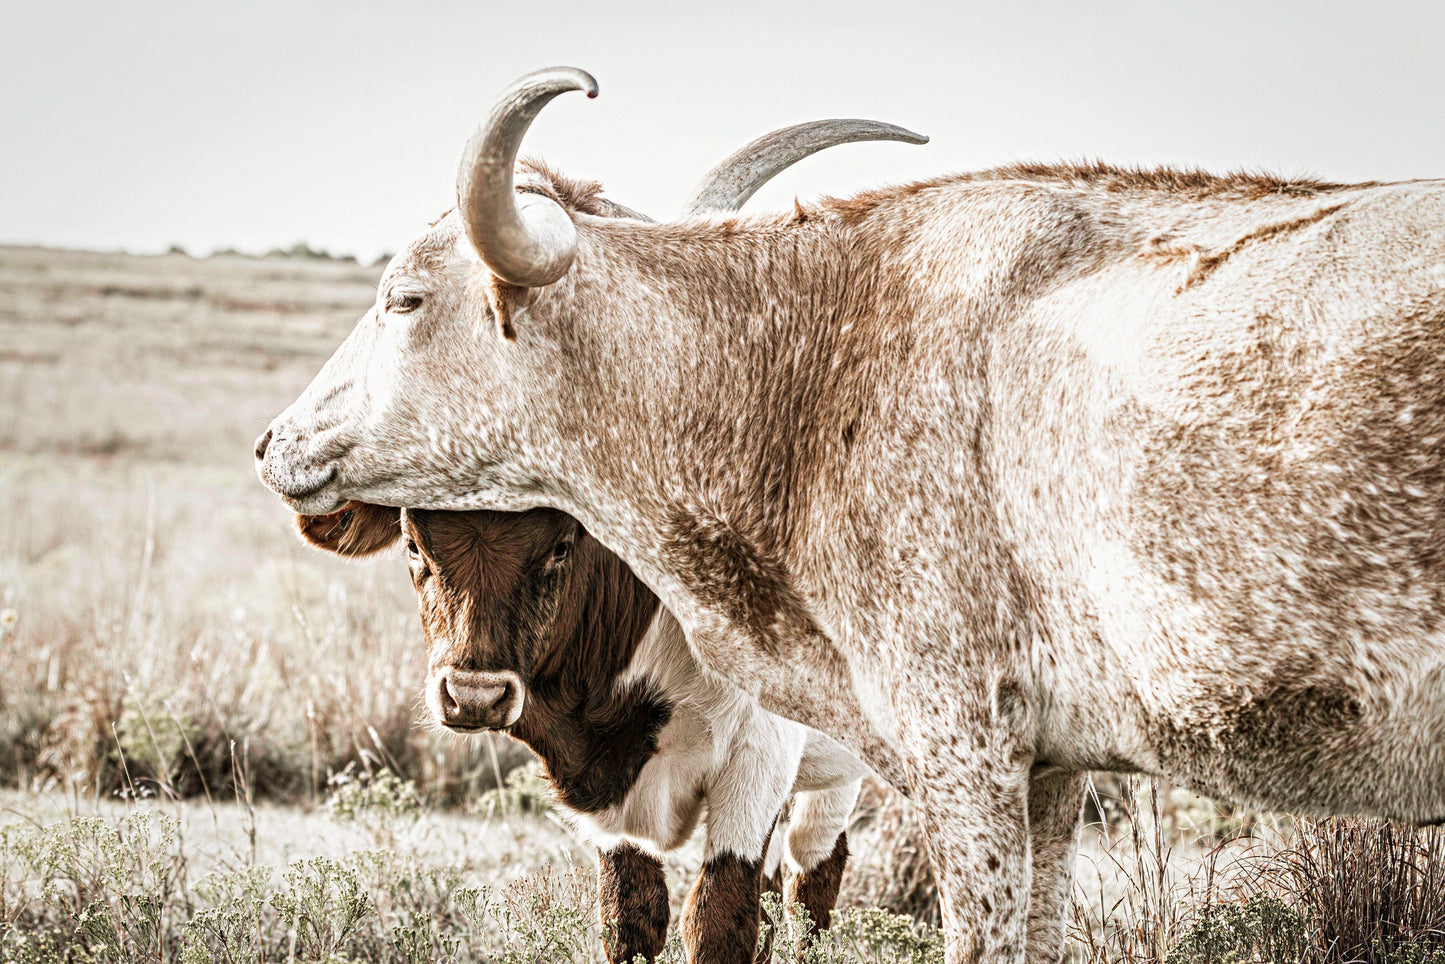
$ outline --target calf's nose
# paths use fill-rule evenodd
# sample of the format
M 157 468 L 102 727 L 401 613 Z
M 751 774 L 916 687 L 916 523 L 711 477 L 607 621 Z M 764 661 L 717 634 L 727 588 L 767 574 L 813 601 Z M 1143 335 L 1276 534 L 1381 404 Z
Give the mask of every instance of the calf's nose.
M 520 678 L 513 672 L 479 672 L 454 669 L 446 669 L 433 676 L 433 708 L 443 725 L 459 729 L 496 729 L 510 726 L 520 716 L 523 694 Z
M 254 451 L 255 459 L 258 461 L 265 459 L 266 452 L 272 438 L 272 431 L 269 427 L 256 441 Z

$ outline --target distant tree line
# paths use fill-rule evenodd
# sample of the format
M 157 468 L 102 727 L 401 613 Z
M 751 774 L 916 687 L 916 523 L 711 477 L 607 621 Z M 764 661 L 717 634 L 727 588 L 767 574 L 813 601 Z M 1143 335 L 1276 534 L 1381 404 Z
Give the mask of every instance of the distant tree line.
M 287 248 L 276 247 L 269 250 L 263 255 L 256 255 L 243 252 L 231 246 L 216 250 L 211 256 L 285 258 L 293 258 L 351 263 L 359 263 L 359 259 L 353 254 L 335 254 L 323 248 L 314 248 L 306 241 L 298 241 Z M 182 244 L 174 243 L 167 250 L 167 254 L 194 257 Z M 393 252 L 384 252 L 371 262 L 371 266 L 382 266 L 389 262 L 393 256 Z

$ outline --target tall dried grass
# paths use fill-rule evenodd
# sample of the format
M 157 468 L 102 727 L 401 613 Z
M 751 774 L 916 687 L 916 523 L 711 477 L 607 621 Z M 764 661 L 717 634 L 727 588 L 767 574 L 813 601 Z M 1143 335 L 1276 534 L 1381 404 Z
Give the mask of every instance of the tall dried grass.
M 865 784 L 849 830 L 850 862 L 839 894 L 839 907 L 878 907 L 935 927 L 942 926 L 938 890 L 927 853 L 922 812 L 906 798 L 880 781 L 868 780 Z
M 119 489 L 73 481 L 63 485 L 6 488 L 0 502 L 0 586 L 17 619 L 0 646 L 0 782 L 102 795 L 129 787 L 224 794 L 232 787 L 232 749 L 243 756 L 260 794 L 314 802 L 338 771 L 384 767 L 412 779 L 437 799 L 453 801 L 495 783 L 494 750 L 508 766 L 522 755 L 509 744 L 454 740 L 419 726 L 416 702 L 423 661 L 409 590 L 398 560 L 341 568 L 295 545 L 278 516 L 242 500 L 205 505 L 175 480 L 154 478 L 143 489 Z
M 1164 792 L 1157 781 L 1134 780 L 1124 784 L 1120 805 L 1126 816 L 1119 832 L 1100 826 L 1097 846 L 1086 848 L 1072 904 L 1070 934 L 1076 960 L 1104 964 L 1445 964 L 1445 837 L 1438 830 L 1406 827 L 1383 821 L 1352 819 L 1304 820 L 1281 816 L 1225 817 L 1221 834 L 1220 810 L 1199 798 L 1192 798 L 1193 819 L 1178 810 Z
M 289 514 L 253 479 L 249 451 L 256 432 L 300 390 L 373 296 L 376 271 L 343 264 L 224 258 L 201 261 L 0 248 L 0 413 L 0 515 L 0 700 L 0 784 L 94 795 L 128 792 L 226 793 L 236 764 L 249 769 L 258 795 L 315 802 L 335 773 L 384 767 L 410 778 L 435 800 L 460 801 L 526 755 L 507 742 L 453 740 L 419 728 L 416 704 L 424 664 L 414 605 L 399 559 L 347 565 L 303 549 L 289 531 Z

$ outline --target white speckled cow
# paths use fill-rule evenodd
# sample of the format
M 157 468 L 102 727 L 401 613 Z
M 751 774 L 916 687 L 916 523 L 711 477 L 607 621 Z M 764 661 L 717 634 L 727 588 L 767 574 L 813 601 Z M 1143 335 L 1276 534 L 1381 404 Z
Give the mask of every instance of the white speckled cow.
M 466 149 L 455 210 L 393 260 L 374 309 L 256 447 L 259 476 L 299 512 L 331 513 L 350 499 L 430 508 L 561 509 L 621 556 L 679 620 L 701 662 L 758 696 L 764 706 L 836 736 L 921 802 L 944 900 L 949 962 L 1056 960 L 1085 770 L 1160 773 L 1203 792 L 1277 808 L 1441 821 L 1445 808 L 1445 182 L 1342 185 L 1103 166 L 1022 166 L 954 176 L 748 218 L 710 214 L 666 225 L 591 216 L 572 182 L 534 170 L 515 191 L 512 158 L 530 119 L 556 93 L 595 86 L 582 72 L 554 69 L 518 81 Z

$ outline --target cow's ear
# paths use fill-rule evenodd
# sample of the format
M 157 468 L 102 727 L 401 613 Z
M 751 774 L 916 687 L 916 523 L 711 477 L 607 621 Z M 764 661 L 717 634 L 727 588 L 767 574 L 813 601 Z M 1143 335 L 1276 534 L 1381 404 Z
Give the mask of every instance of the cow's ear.
M 524 305 L 528 289 L 513 286 L 493 276 L 488 289 L 488 304 L 492 314 L 496 320 L 501 338 L 506 341 L 516 341 L 516 334 L 513 322 L 520 306 Z
M 344 556 L 353 557 L 371 555 L 393 545 L 401 536 L 399 509 L 351 501 L 337 512 L 318 516 L 297 515 L 296 524 L 303 538 L 314 546 Z

